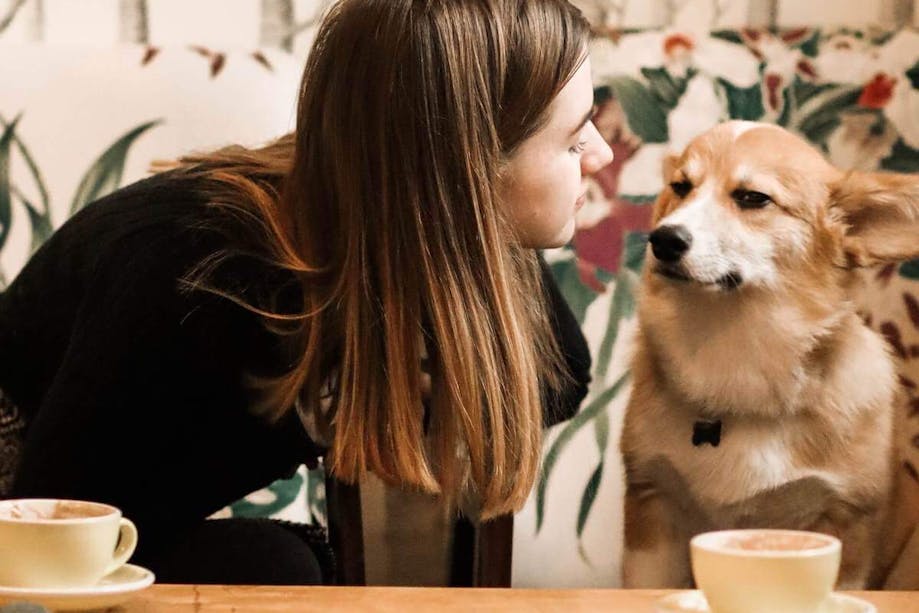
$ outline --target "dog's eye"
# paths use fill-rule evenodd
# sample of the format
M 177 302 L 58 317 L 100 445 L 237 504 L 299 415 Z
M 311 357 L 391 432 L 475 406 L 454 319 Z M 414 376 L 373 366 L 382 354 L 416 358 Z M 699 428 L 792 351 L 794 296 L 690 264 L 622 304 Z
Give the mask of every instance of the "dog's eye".
M 690 182 L 684 180 L 670 183 L 670 187 L 678 197 L 683 198 L 691 192 L 693 186 Z
M 737 189 L 730 195 L 741 209 L 750 209 L 763 208 L 772 201 L 770 197 L 764 193 L 753 191 L 743 190 Z

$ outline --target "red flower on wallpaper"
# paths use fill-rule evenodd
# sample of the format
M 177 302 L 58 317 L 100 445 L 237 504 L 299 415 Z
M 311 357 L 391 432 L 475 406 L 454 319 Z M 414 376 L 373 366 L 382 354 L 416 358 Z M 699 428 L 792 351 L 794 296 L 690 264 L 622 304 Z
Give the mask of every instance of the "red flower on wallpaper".
M 688 51 L 692 51 L 695 47 L 695 43 L 690 37 L 685 34 L 679 33 L 673 33 L 666 37 L 664 41 L 664 51 L 666 55 L 671 56 L 677 53 Z
M 878 72 L 869 83 L 865 85 L 858 100 L 858 105 L 865 108 L 876 109 L 882 109 L 889 103 L 893 96 L 894 88 L 897 82 L 897 78 Z
M 680 32 L 668 34 L 663 40 L 664 64 L 673 75 L 685 76 L 688 69 L 693 64 L 693 52 L 697 49 L 697 44 L 691 36 Z

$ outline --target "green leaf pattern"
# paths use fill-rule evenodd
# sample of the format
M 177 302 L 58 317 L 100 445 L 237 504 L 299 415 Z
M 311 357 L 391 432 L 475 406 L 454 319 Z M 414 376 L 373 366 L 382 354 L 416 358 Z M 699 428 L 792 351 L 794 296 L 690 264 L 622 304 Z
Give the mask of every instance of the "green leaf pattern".
M 118 139 L 100 155 L 98 159 L 91 165 L 78 186 L 71 205 L 70 214 L 74 214 L 88 203 L 96 200 L 120 187 L 127 155 L 132 145 L 138 137 L 151 128 L 159 124 L 158 120 L 148 122 L 135 127 Z
M 4 246 L 11 228 L 12 218 L 12 194 L 10 176 L 11 145 L 19 118 L 18 116 L 11 124 L 7 125 L 0 136 L 0 250 Z

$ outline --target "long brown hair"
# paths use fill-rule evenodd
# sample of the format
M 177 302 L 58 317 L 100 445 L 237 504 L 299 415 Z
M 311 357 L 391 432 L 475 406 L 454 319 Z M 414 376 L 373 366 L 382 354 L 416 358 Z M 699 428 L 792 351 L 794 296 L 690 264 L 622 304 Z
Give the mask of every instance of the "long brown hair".
M 580 13 L 565 0 L 341 0 L 329 11 L 319 31 L 302 77 L 296 131 L 261 149 L 234 147 L 181 160 L 187 171 L 203 173 L 216 186 L 214 201 L 258 221 L 272 263 L 302 281 L 302 312 L 285 315 L 225 293 L 195 276 L 192 282 L 233 299 L 261 315 L 276 329 L 285 328 L 298 345 L 296 365 L 285 375 L 266 383 L 264 406 L 276 417 L 299 403 L 332 439 L 330 465 L 337 478 L 353 482 L 369 469 L 385 480 L 454 496 L 469 478 L 487 517 L 521 508 L 538 473 L 542 415 L 540 384 L 558 387 L 566 373 L 545 310 L 536 252 L 519 245 L 498 194 L 502 168 L 519 144 L 545 124 L 552 100 L 584 59 L 588 27 Z M 429 402 L 423 399 L 421 362 L 426 357 L 433 384 Z

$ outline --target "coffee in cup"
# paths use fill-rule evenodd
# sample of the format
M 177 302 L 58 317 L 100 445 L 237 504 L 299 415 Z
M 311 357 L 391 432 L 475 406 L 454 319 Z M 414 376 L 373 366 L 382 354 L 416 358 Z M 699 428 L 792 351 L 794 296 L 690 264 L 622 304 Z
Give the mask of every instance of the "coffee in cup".
M 32 588 L 68 588 L 94 585 L 103 577 L 124 565 L 133 553 L 137 542 L 137 532 L 133 522 L 122 517 L 121 510 L 109 505 L 85 501 L 54 499 L 16 499 L 0 501 L 0 586 Z
M 693 575 L 698 586 L 705 595 L 712 613 L 816 613 L 832 591 L 837 579 L 841 557 L 841 542 L 833 536 L 813 532 L 782 530 L 751 529 L 711 532 L 693 537 L 690 544 Z

